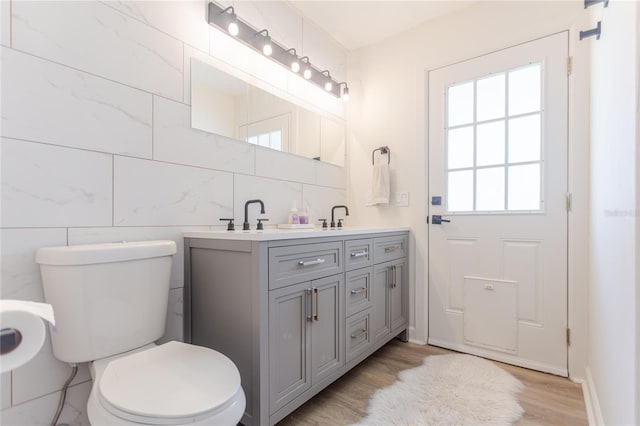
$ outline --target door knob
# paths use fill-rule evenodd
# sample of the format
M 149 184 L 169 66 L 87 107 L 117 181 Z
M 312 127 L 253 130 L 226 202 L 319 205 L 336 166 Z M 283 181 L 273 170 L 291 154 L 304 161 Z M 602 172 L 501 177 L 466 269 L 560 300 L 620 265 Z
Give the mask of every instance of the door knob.
M 452 221 L 446 219 L 442 219 L 442 216 L 440 215 L 432 215 L 432 224 L 441 224 L 442 222 L 446 222 L 448 223 Z

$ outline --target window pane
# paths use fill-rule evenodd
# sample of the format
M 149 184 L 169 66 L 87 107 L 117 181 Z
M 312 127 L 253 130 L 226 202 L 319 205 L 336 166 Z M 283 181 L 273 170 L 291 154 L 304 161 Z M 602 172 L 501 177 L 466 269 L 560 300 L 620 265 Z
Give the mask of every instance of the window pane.
M 261 146 L 265 147 L 269 147 L 270 146 L 269 139 L 269 135 L 268 133 L 266 134 L 262 134 L 258 135 L 258 144 Z
M 527 164 L 529 165 L 513 166 L 509 167 L 508 190 L 508 210 L 540 210 L 540 164 Z
M 467 127 L 459 128 L 448 131 L 447 149 L 448 165 L 448 169 L 464 168 L 473 166 L 473 129 L 472 125 Z
M 531 112 L 540 111 L 541 99 L 541 64 L 535 64 L 530 66 L 513 71 L 509 73 L 509 106 L 508 110 L 510 115 L 521 114 Z
M 505 125 L 504 121 L 495 122 L 477 125 L 476 160 L 476 165 L 481 166 L 503 164 L 505 163 Z
M 277 150 L 281 151 L 282 150 L 281 143 L 281 131 L 275 131 L 270 134 L 270 142 L 271 148 Z
M 498 168 L 481 169 L 477 170 L 476 175 L 477 182 L 476 195 L 476 211 L 499 211 L 504 210 L 504 184 L 505 180 L 504 173 L 504 167 L 496 167 Z
M 447 211 L 473 211 L 473 171 L 469 170 L 465 171 L 449 172 L 448 174 L 447 207 Z
M 473 82 L 469 82 L 461 85 L 453 86 L 448 89 L 448 127 L 471 123 L 473 120 Z
M 247 140 L 249 144 L 254 144 L 254 145 L 258 143 L 258 139 L 257 136 L 249 136 Z
M 509 163 L 532 161 L 539 161 L 541 157 L 540 113 L 535 115 L 514 119 L 510 119 L 508 124 L 509 132 Z
M 483 79 L 477 80 L 477 108 L 476 117 L 477 121 L 481 121 L 504 117 L 505 115 L 505 76 L 503 73 Z

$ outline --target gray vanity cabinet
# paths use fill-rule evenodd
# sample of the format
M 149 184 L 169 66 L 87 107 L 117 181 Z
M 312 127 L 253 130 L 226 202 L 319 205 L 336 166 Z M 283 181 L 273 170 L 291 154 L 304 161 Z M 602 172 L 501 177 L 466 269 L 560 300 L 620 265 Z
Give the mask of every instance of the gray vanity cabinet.
M 319 232 L 317 237 L 270 240 L 268 235 L 259 235 L 252 239 L 216 238 L 215 233 L 185 237 L 184 334 L 186 342 L 209 347 L 227 355 L 238 367 L 247 401 L 245 413 L 241 421 L 243 425 L 271 425 L 275 424 L 397 335 L 406 339 L 408 324 L 407 259 L 407 231 L 403 231 L 349 234 L 338 231 Z
M 341 306 L 344 287 L 342 274 L 269 291 L 269 352 L 270 414 L 274 413 L 315 384 L 320 382 L 344 365 L 343 348 L 343 318 Z

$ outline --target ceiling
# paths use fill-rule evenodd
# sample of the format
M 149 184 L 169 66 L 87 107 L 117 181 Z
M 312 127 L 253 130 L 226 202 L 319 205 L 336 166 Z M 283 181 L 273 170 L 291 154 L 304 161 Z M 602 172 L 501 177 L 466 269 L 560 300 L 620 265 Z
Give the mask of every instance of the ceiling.
M 389 0 L 383 1 L 373 0 L 289 0 L 290 4 L 301 12 L 304 17 L 312 21 L 323 29 L 348 50 L 353 50 L 368 46 L 415 27 L 424 22 L 469 6 L 476 1 L 446 0 L 398 1 Z

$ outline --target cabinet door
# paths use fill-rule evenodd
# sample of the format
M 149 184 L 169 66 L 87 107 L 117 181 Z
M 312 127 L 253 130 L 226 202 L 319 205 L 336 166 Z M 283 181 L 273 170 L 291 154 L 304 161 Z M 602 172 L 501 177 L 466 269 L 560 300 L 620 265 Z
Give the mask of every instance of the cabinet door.
M 408 293 L 408 275 L 406 259 L 399 259 L 391 263 L 389 290 L 390 298 L 390 311 L 391 331 L 394 332 L 399 328 L 407 324 L 408 320 L 408 301 L 407 297 Z
M 342 274 L 312 281 L 313 295 L 312 301 L 313 307 L 313 313 L 311 325 L 311 341 L 312 383 L 316 384 L 344 365 L 344 309 L 342 305 L 344 290 L 344 282 L 343 275 Z
M 311 387 L 311 372 L 309 368 L 311 359 L 310 343 L 311 321 L 310 317 L 311 283 L 307 282 L 269 291 L 269 360 L 270 413 L 273 413 Z
M 385 338 L 391 332 L 389 310 L 390 312 L 389 295 L 389 278 L 391 267 L 391 262 L 374 265 L 373 269 L 372 292 L 372 308 L 371 328 L 374 341 Z

